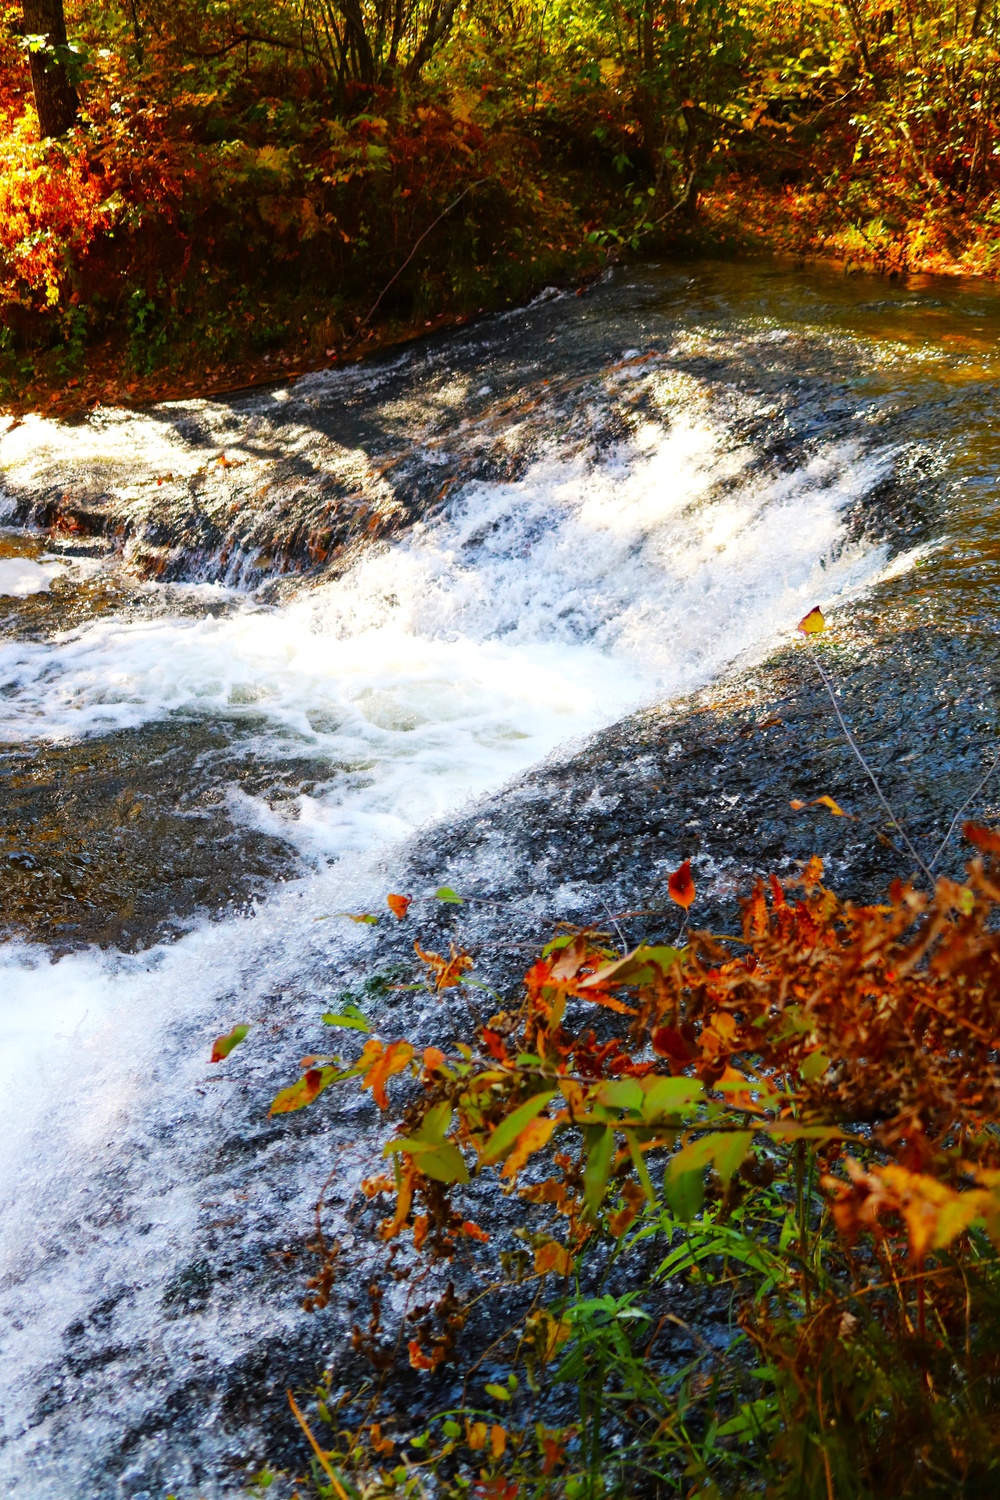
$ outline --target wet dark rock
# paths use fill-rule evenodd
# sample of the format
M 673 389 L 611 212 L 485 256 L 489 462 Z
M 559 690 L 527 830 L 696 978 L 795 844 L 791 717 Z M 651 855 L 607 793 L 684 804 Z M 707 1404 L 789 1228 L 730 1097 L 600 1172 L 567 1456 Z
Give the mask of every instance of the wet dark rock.
M 227 782 L 279 796 L 300 785 L 313 768 L 294 760 L 283 768 L 266 767 L 242 747 L 235 751 L 225 725 L 175 720 L 74 745 L 34 744 L 0 751 L 0 924 L 7 932 L 49 942 L 56 951 L 96 942 L 130 951 L 187 930 L 196 916 L 225 913 L 260 898 L 275 880 L 301 872 L 301 860 L 281 839 L 240 824 L 229 809 L 222 789 Z

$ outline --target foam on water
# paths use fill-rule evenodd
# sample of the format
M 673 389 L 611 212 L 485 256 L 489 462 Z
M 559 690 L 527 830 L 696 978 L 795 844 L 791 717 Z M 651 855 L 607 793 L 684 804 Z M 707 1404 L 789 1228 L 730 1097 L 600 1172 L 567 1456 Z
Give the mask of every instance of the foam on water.
M 264 609 L 247 602 L 234 614 L 125 623 L 109 618 L 49 642 L 6 642 L 0 645 L 0 737 L 8 741 L 68 738 L 135 727 L 173 713 L 245 718 L 256 748 L 277 759 L 306 751 L 329 762 L 330 783 L 291 808 L 285 831 L 308 847 L 333 856 L 398 837 L 535 761 L 562 740 L 590 731 L 644 700 L 689 689 L 796 618 L 815 596 L 830 597 L 872 578 L 881 555 L 838 547 L 842 510 L 881 478 L 887 460 L 842 447 L 824 451 L 791 475 L 753 476 L 751 451 L 731 448 L 707 423 L 679 419 L 667 430 L 651 425 L 600 463 L 547 457 L 516 484 L 468 486 L 445 517 L 359 563 L 345 579 L 314 588 L 283 608 Z
M 634 705 L 696 687 L 739 656 L 763 650 L 816 602 L 827 603 L 874 580 L 886 562 L 880 549 L 842 546 L 843 511 L 883 477 L 888 457 L 842 446 L 820 450 L 794 473 L 757 472 L 752 450 L 735 446 L 705 418 L 680 415 L 666 428 L 653 423 L 601 459 L 543 457 L 518 483 L 469 485 L 442 516 L 279 609 L 246 602 L 224 617 L 102 621 L 50 641 L 0 644 L 0 739 L 72 738 L 190 713 L 245 721 L 247 745 L 276 759 L 309 752 L 329 765 L 329 779 L 280 813 L 241 796 L 242 815 L 276 826 L 316 860 L 316 875 L 278 890 L 256 916 L 207 925 L 138 959 L 88 952 L 53 963 L 19 946 L 0 952 L 0 1223 L 0 1301 L 9 1319 L 0 1347 L 7 1389 L 4 1463 L 21 1496 L 65 1495 L 65 1462 L 83 1465 L 147 1399 L 138 1376 L 113 1411 L 31 1418 L 76 1312 L 126 1277 L 134 1288 L 121 1339 L 146 1339 L 164 1277 L 184 1254 L 199 1189 L 184 1178 L 198 1139 L 194 1090 L 208 1037 L 261 1006 L 267 993 L 305 973 L 336 943 L 367 941 L 364 935 L 335 936 L 314 917 L 385 893 L 371 854 L 534 763 L 558 744 L 610 722 Z M 122 1204 L 98 1230 L 88 1215 L 111 1140 L 122 1166 Z M 241 1327 L 204 1332 L 215 1357 L 255 1336 L 252 1308 Z M 156 1345 L 149 1368 L 191 1356 Z

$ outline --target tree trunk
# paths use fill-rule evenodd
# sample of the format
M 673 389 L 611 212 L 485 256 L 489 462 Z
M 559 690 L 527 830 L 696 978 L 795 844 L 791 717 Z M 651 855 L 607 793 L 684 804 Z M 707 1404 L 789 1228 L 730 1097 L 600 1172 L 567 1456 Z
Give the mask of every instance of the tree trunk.
M 67 40 L 63 0 L 23 0 L 24 35 L 46 37 L 45 49 L 30 52 L 30 67 L 41 138 L 61 136 L 76 123 L 78 112 L 78 98 L 64 59 L 66 55 L 52 50 L 66 48 Z

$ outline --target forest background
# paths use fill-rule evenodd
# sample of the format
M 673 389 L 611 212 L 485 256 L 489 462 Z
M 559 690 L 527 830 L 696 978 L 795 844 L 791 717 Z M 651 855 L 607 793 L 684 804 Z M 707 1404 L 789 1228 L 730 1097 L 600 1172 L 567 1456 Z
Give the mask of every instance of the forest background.
M 380 341 L 525 299 L 549 282 L 584 281 L 612 255 L 676 248 L 757 249 L 828 255 L 875 268 L 994 272 L 1000 203 L 1000 18 L 988 0 L 799 0 L 186 0 L 31 0 L 0 6 L 0 370 L 6 402 L 68 406 L 193 389 L 212 391 L 356 353 Z

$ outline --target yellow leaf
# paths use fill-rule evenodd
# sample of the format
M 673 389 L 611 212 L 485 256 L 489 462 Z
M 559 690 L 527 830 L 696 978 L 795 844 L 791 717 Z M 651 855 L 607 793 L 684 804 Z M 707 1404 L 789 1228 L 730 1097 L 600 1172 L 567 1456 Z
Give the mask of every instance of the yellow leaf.
M 800 621 L 797 627 L 798 631 L 807 635 L 823 632 L 826 628 L 826 621 L 820 609 L 817 605 L 807 613 Z
M 395 1217 L 386 1220 L 380 1225 L 379 1234 L 383 1240 L 392 1239 L 398 1234 L 405 1223 L 412 1205 L 415 1170 L 413 1160 L 408 1158 L 402 1168 L 397 1193 Z

